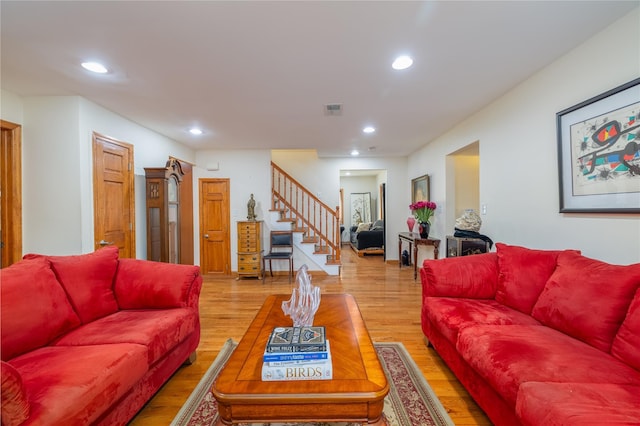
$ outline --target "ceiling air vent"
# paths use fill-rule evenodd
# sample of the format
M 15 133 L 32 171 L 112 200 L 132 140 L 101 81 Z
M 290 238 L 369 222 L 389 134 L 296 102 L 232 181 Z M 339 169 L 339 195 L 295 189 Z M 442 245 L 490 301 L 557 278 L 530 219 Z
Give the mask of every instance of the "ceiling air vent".
M 342 104 L 328 104 L 324 105 L 324 115 L 329 116 L 341 116 L 342 114 L 343 108 Z

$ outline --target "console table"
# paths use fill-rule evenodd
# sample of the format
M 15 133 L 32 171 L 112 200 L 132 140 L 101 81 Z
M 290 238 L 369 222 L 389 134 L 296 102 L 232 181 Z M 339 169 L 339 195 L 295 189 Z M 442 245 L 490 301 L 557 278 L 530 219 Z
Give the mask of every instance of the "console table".
M 414 281 L 417 277 L 417 263 L 418 245 L 434 246 L 434 259 L 438 259 L 440 239 L 432 238 L 430 237 L 425 239 L 420 237 L 420 233 L 406 232 L 400 232 L 398 235 L 398 249 L 399 254 L 398 259 L 399 267 L 402 268 L 402 243 L 406 241 L 409 245 L 409 253 L 413 252 Z

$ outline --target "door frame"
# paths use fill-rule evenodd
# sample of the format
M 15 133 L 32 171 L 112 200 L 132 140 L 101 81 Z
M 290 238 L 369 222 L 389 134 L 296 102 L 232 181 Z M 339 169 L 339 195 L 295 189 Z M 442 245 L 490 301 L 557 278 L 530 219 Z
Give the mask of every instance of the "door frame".
M 2 175 L 0 179 L 1 203 L 1 227 L 3 245 L 0 256 L 1 260 L 0 267 L 6 267 L 20 260 L 22 256 L 23 245 L 22 232 L 22 165 L 21 144 L 22 138 L 21 131 L 23 126 L 0 119 L 0 125 L 2 134 L 0 148 L 2 152 L 0 156 L 1 161 L 0 168 Z
M 99 203 L 96 189 L 100 183 L 97 173 L 98 167 L 98 159 L 96 155 L 96 150 L 99 138 L 105 142 L 113 144 L 127 150 L 129 153 L 128 177 L 127 181 L 129 198 L 129 213 L 131 222 L 130 229 L 126 232 L 129 232 L 129 254 L 131 258 L 136 258 L 136 237 L 135 214 L 135 197 L 134 174 L 134 147 L 133 145 L 96 132 L 92 132 L 93 182 L 93 202 L 94 210 L 93 214 L 94 224 L 93 237 L 95 251 L 100 247 L 96 239 L 98 223 Z

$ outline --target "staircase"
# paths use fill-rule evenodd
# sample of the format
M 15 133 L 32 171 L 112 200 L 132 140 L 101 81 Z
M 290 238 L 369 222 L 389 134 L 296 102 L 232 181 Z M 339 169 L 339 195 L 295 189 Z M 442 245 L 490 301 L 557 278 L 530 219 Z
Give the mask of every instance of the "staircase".
M 294 230 L 294 247 L 311 262 L 330 275 L 340 275 L 340 246 L 341 242 L 339 212 L 339 207 L 332 209 L 321 201 L 277 165 L 271 161 L 272 183 L 272 203 L 270 211 L 270 219 L 273 230 Z M 310 264 L 308 269 L 314 269 Z

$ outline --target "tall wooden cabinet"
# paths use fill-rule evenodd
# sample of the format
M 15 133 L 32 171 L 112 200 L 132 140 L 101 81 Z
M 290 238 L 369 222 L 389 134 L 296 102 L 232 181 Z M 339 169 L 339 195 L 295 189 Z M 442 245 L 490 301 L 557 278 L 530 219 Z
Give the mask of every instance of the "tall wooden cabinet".
M 171 158 L 163 168 L 145 168 L 146 186 L 147 234 L 147 259 L 157 261 L 172 263 L 180 263 L 180 206 L 179 187 L 184 174 L 179 161 Z
M 261 242 L 262 236 L 262 221 L 239 221 L 237 224 L 238 246 L 238 278 L 249 277 L 261 278 L 262 274 L 262 257 L 263 251 Z

